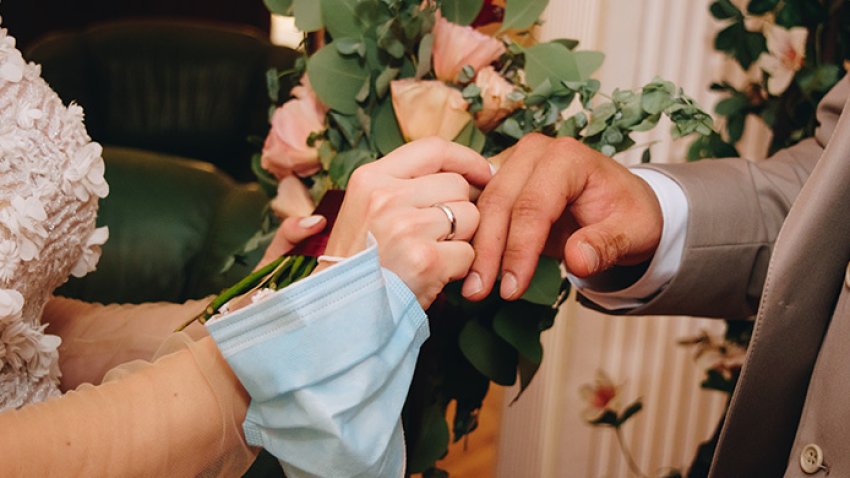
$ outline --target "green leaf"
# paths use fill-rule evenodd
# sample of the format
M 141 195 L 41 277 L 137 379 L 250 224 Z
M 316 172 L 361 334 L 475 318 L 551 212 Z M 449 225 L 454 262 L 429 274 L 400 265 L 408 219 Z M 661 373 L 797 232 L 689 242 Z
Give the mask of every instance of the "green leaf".
M 322 17 L 320 7 L 320 2 L 316 0 L 293 0 L 294 13 L 296 26 L 300 31 L 310 32 L 319 30 L 323 27 L 322 22 Z
M 646 164 L 651 162 L 651 152 L 650 148 L 646 148 L 642 154 L 641 156 L 641 160 L 640 160 L 642 164 Z
M 361 56 L 361 57 L 365 55 L 365 44 L 361 41 L 355 38 L 341 38 L 333 42 L 339 52 L 343 55 L 351 55 L 356 53 Z M 361 51 L 364 55 L 360 55 Z
M 721 20 L 733 18 L 743 18 L 742 12 L 729 0 L 719 0 L 714 2 L 710 6 L 710 13 L 716 18 Z
M 279 15 L 287 16 L 291 15 L 291 10 L 293 2 L 292 0 L 262 0 L 267 9 L 272 13 Z
M 650 115 L 654 115 L 662 112 L 670 106 L 674 101 L 669 93 L 662 89 L 656 89 L 658 90 L 645 91 L 641 99 L 641 107 Z
M 363 33 L 360 20 L 356 10 L 357 5 L 359 0 L 311 0 L 321 5 L 321 18 L 325 27 L 331 35 L 334 40 L 338 40 L 347 37 L 357 38 L 361 37 Z
M 507 0 L 504 18 L 500 33 L 512 29 L 516 29 L 520 30 L 529 28 L 538 20 L 548 4 L 548 0 Z
M 533 90 L 548 79 L 552 85 L 559 85 L 563 82 L 579 82 L 588 80 L 592 74 L 602 63 L 605 57 L 601 52 L 586 51 L 574 52 L 569 50 L 561 44 L 549 42 L 532 46 L 524 50 L 526 66 L 526 79 Z
M 376 92 L 379 98 L 383 98 L 386 94 L 389 89 L 390 83 L 392 81 L 399 75 L 400 70 L 397 68 L 388 67 L 380 73 L 375 82 Z
M 540 341 L 541 331 L 538 326 L 536 315 L 541 312 L 541 306 L 523 301 L 516 301 L 503 304 L 496 314 L 493 320 L 493 331 L 500 337 L 516 349 L 518 353 L 527 359 L 538 364 L 542 361 L 543 351 Z M 552 313 L 552 308 L 543 308 L 542 313 Z
M 469 25 L 477 16 L 483 5 L 483 0 L 442 0 L 441 13 L 450 22 L 460 25 Z
M 604 131 L 607 127 L 607 121 L 615 115 L 617 111 L 616 107 L 612 102 L 601 104 L 593 109 L 590 124 L 584 134 L 588 137 L 594 136 Z
M 333 109 L 346 114 L 354 114 L 358 106 L 355 98 L 369 75 L 369 71 L 360 62 L 359 58 L 342 56 L 337 50 L 334 43 L 330 43 L 320 50 L 309 59 L 307 66 L 307 70 L 314 90 L 323 103 Z
M 484 327 L 475 320 L 469 320 L 459 334 L 458 343 L 463 354 L 470 363 L 480 372 L 498 384 L 506 386 L 512 385 L 516 380 L 517 351 L 506 342 L 494 334 L 491 330 Z
M 388 154 L 405 143 L 395 115 L 391 99 L 388 96 L 376 109 L 377 111 L 373 118 L 372 134 L 376 145 L 381 154 Z
M 617 427 L 622 425 L 642 409 L 642 403 L 638 400 L 628 406 L 619 417 L 617 421 Z
M 779 0 L 751 0 L 747 6 L 747 11 L 752 14 L 757 15 L 761 15 L 771 11 L 779 4 Z
M 511 404 L 515 403 L 519 399 L 530 384 L 540 367 L 540 363 L 530 360 L 522 355 L 519 355 L 518 360 L 518 372 L 520 384 L 520 387 L 518 392 L 511 402 Z
M 566 38 L 562 38 L 564 39 L 559 39 L 551 40 L 551 42 L 557 43 L 562 45 L 566 47 L 566 48 L 570 50 L 574 50 L 579 44 L 579 40 Z
M 558 261 L 552 258 L 546 257 L 541 257 L 536 268 L 528 288 L 521 298 L 532 303 L 548 306 L 554 305 L 559 295 L 562 280 L 560 267 Z
M 433 35 L 429 33 L 422 37 L 418 50 L 418 62 L 415 73 L 415 78 L 420 79 L 429 73 L 432 67 L 431 59 L 433 46 Z
M 280 85 L 280 78 L 278 72 L 275 68 L 270 68 L 266 73 L 266 81 L 267 91 L 269 99 L 273 104 L 277 103 L 279 99 Z
M 375 155 L 370 151 L 359 149 L 353 149 L 339 153 L 332 159 L 329 172 L 332 181 L 341 188 L 345 188 L 350 177 L 353 172 L 357 167 L 375 160 Z
M 414 442 L 416 445 L 407 460 L 408 469 L 409 473 L 421 473 L 430 467 L 447 453 L 449 441 L 449 429 L 439 404 L 435 403 L 427 407 L 422 413 L 419 435 Z
M 454 142 L 468 147 L 480 153 L 483 150 L 486 139 L 486 135 L 479 129 L 475 126 L 474 121 L 470 121 L 461 131 L 453 141 Z
M 715 106 L 715 111 L 718 115 L 727 116 L 738 114 L 748 106 L 748 102 L 746 97 L 742 95 L 736 95 L 722 100 Z
M 449 478 L 449 473 L 444 470 L 434 467 L 425 470 L 422 474 L 422 478 Z

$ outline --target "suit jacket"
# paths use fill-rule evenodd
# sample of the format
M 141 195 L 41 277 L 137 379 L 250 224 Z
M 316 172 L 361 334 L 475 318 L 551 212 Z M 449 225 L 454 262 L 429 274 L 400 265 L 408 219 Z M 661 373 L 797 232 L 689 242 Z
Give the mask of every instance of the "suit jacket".
M 850 476 L 850 257 L 850 81 L 846 76 L 821 103 L 818 112 L 820 126 L 815 137 L 782 151 L 767 161 L 751 162 L 740 159 L 725 159 L 678 165 L 652 166 L 676 181 L 688 196 L 690 212 L 680 271 L 654 299 L 629 313 L 639 315 L 680 314 L 742 319 L 757 313 L 755 328 L 743 370 L 728 413 L 711 470 L 712 477 L 825 476 L 827 467 L 833 477 Z M 800 456 L 808 444 L 818 445 L 824 464 L 813 475 L 803 472 Z

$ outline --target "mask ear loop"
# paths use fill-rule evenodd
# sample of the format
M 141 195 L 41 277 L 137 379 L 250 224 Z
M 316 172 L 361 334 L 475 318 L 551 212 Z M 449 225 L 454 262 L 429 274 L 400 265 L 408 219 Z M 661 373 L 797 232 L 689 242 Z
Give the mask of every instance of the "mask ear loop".
M 319 262 L 325 262 L 334 264 L 337 263 L 341 262 L 347 259 L 348 258 L 337 256 L 322 255 L 317 258 L 318 263 Z

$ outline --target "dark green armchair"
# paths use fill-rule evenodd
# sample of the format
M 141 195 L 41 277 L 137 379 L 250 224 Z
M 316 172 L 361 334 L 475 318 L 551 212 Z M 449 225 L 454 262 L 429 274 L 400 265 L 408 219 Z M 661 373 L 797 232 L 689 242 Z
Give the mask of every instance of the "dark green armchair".
M 104 151 L 107 181 L 110 186 L 110 194 L 99 203 L 98 226 L 109 225 L 110 238 L 104 246 L 97 270 L 81 279 L 72 279 L 57 292 L 63 295 L 89 301 L 108 303 L 136 303 L 148 301 L 183 301 L 206 296 L 232 284 L 251 270 L 261 251 L 247 258 L 246 263 L 235 263 L 225 274 L 219 273 L 227 262 L 259 228 L 263 209 L 268 200 L 256 184 L 239 184 L 209 163 L 128 148 L 107 147 Z
M 257 31 L 248 28 L 211 22 L 163 19 L 141 19 L 104 22 L 82 30 L 59 32 L 47 36 L 33 44 L 25 53 L 25 57 L 42 65 L 42 75 L 66 103 L 76 101 L 84 107 L 89 134 L 102 144 L 137 148 L 192 158 L 212 163 L 239 181 L 251 181 L 254 177 L 250 168 L 250 156 L 258 147 L 248 143 L 249 136 L 264 137 L 268 129 L 269 98 L 267 92 L 266 71 L 271 67 L 286 70 L 292 68 L 300 53 L 291 49 L 273 45 Z M 284 84 L 281 91 L 288 91 L 290 84 Z

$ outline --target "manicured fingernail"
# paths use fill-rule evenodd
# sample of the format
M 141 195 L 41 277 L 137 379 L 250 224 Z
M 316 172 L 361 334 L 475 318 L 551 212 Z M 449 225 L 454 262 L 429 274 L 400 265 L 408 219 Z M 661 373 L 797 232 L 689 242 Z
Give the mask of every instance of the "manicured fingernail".
M 480 275 L 476 272 L 471 272 L 466 279 L 462 288 L 462 295 L 466 297 L 474 296 L 480 292 L 483 288 L 482 281 Z
M 508 273 L 503 274 L 501 282 L 500 293 L 501 297 L 505 299 L 509 299 L 513 297 L 516 293 L 517 289 L 517 281 L 515 276 L 510 272 L 506 272 Z
M 321 222 L 325 218 L 320 215 L 314 215 L 310 216 L 301 219 L 298 224 L 302 228 L 307 229 L 311 228 Z
M 495 175 L 497 173 L 498 169 L 495 164 L 489 163 L 490 171 L 491 171 L 491 175 Z
M 579 250 L 590 273 L 596 272 L 599 267 L 600 260 L 598 255 L 595 249 L 589 244 L 585 242 L 581 242 L 578 246 Z

